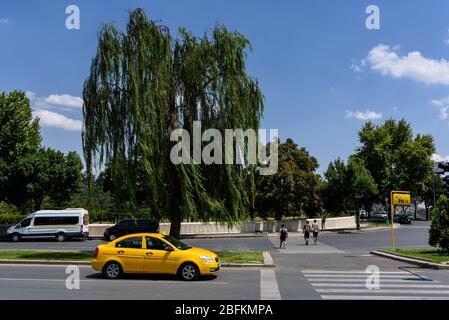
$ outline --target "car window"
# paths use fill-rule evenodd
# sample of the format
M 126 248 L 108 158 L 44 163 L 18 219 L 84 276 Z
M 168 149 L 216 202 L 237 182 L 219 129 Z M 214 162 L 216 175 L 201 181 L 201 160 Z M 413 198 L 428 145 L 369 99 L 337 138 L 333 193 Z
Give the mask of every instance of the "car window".
M 163 241 L 159 239 L 150 237 L 146 237 L 147 249 L 160 250 L 164 250 L 171 249 L 171 248 L 168 244 Z
M 130 227 L 134 227 L 135 225 L 135 224 L 134 220 L 128 219 L 127 220 L 123 220 L 118 223 L 117 226 L 126 228 Z
M 147 219 L 138 219 L 137 222 L 137 226 L 142 227 L 146 227 L 155 226 L 157 223 L 155 221 Z
M 142 238 L 140 237 L 131 237 L 133 238 L 128 238 L 123 240 L 116 243 L 115 247 L 120 248 L 134 248 L 141 249 L 142 247 Z
M 27 227 L 29 226 L 31 222 L 31 218 L 29 218 L 22 220 L 20 223 L 20 224 L 22 228 Z
M 164 236 L 164 239 L 169 242 L 177 248 L 181 250 L 186 250 L 191 248 L 191 247 L 177 239 L 171 236 Z

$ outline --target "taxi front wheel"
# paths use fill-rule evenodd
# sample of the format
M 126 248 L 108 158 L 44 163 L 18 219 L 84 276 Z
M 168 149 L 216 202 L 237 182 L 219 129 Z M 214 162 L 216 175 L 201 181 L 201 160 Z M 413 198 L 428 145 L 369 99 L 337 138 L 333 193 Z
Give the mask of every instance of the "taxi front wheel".
M 197 266 L 195 264 L 191 263 L 186 263 L 182 265 L 179 271 L 179 273 L 182 279 L 186 281 L 193 281 L 199 278 L 199 270 Z
M 103 272 L 106 277 L 110 279 L 115 279 L 119 278 L 122 274 L 122 269 L 119 263 L 115 262 L 110 262 L 106 264 L 107 265 L 103 268 Z

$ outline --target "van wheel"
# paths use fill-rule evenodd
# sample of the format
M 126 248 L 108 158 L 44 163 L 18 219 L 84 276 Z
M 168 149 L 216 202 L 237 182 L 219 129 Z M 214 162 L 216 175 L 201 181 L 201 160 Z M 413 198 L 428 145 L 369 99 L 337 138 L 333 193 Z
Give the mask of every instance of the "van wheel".
M 103 273 L 107 278 L 111 279 L 115 279 L 119 278 L 122 274 L 123 272 L 121 267 L 119 263 L 115 262 L 110 262 L 106 264 L 106 265 L 103 269 Z
M 187 263 L 185 264 L 184 264 L 180 267 L 179 274 L 183 280 L 188 281 L 193 281 L 198 279 L 199 275 L 199 270 L 197 266 L 195 264 L 191 263 Z
M 116 239 L 117 238 L 114 234 L 110 234 L 108 237 L 109 241 L 112 241 Z
M 21 238 L 20 235 L 21 234 L 15 233 L 13 235 L 12 233 L 11 240 L 14 242 L 19 242 Z
M 56 240 L 59 242 L 64 242 L 66 238 L 65 234 L 63 233 L 58 233 L 56 237 Z

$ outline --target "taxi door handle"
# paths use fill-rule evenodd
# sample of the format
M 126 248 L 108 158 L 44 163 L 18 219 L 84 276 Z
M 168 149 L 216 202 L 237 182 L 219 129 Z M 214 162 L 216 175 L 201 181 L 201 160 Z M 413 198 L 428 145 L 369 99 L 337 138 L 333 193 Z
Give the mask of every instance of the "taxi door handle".
M 120 254 L 121 253 L 126 253 L 122 250 L 120 250 L 116 252 Z
M 146 255 L 153 255 L 153 253 L 151 252 L 146 252 Z

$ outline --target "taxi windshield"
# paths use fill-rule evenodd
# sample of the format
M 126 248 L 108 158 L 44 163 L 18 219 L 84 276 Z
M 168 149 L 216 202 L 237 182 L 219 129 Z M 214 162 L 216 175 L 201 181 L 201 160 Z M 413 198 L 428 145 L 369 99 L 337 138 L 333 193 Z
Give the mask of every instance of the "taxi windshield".
M 167 241 L 169 242 L 177 248 L 177 249 L 184 250 L 190 249 L 191 247 L 177 239 L 171 236 L 164 236 L 163 238 Z

